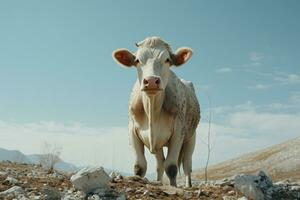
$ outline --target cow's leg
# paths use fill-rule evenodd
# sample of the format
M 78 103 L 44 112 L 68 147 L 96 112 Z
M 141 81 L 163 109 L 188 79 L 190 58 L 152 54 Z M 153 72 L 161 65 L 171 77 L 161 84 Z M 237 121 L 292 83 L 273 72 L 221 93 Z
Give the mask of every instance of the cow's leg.
M 144 145 L 140 139 L 139 139 L 135 133 L 132 133 L 132 142 L 133 148 L 135 155 L 134 173 L 134 174 L 139 176 L 144 177 L 147 169 L 147 162 L 144 153 Z
M 183 168 L 186 180 L 186 184 L 185 182 L 186 187 L 190 187 L 192 186 L 191 181 L 192 163 L 192 155 L 194 150 L 196 137 L 196 134 L 194 134 L 194 135 L 190 140 L 183 144 L 183 161 L 182 159 L 183 164 Z
M 177 166 L 178 159 L 179 155 L 182 145 L 182 138 L 180 134 L 174 134 L 170 140 L 168 148 L 168 152 L 167 157 L 164 164 L 165 170 L 166 173 L 170 181 L 170 185 L 175 186 L 177 186 L 176 182 L 177 172 L 178 171 Z
M 157 181 L 162 181 L 162 179 L 164 171 L 164 164 L 165 156 L 164 158 L 163 147 L 162 149 L 158 151 L 155 155 L 157 164 L 156 168 L 157 174 Z

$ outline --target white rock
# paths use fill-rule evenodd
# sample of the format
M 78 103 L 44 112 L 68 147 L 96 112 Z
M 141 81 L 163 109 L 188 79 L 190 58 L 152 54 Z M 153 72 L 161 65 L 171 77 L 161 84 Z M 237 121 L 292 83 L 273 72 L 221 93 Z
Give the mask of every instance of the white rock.
M 300 190 L 300 186 L 298 185 L 293 185 L 295 186 L 291 186 L 291 190 Z
M 110 176 L 112 180 L 113 179 L 117 178 L 118 175 L 119 177 L 120 173 L 116 171 L 112 171 L 109 176 Z
M 71 181 L 75 188 L 79 190 L 81 190 L 86 193 L 89 193 L 93 191 L 98 188 L 107 187 L 108 182 L 110 181 L 110 177 L 108 175 L 104 170 L 103 167 L 88 167 L 81 169 L 81 170 L 71 177 Z
M 251 176 L 238 176 L 240 177 L 236 177 L 235 182 L 235 188 L 237 188 L 240 192 L 246 196 L 256 200 L 264 200 L 264 195 L 262 191 L 258 186 L 258 185 L 255 181 L 255 177 Z
M 100 200 L 100 197 L 97 195 L 95 194 L 89 197 L 88 196 L 88 200 Z
M 223 198 L 222 196 L 223 200 L 236 200 L 236 198 L 232 196 L 223 196 Z
M 248 198 L 247 198 L 243 196 L 243 197 L 238 198 L 237 200 L 248 200 Z
M 13 185 L 17 184 L 20 182 L 18 180 L 10 176 L 9 176 L 4 180 L 6 181 Z
M 233 192 L 235 191 L 232 190 L 228 191 L 229 196 L 230 195 L 233 195 L 235 193 Z
M 1 171 L 0 172 L 0 176 L 7 176 L 9 174 L 7 172 Z
M 19 186 L 14 186 L 9 189 L 0 193 L 0 197 L 6 197 L 10 196 L 11 197 L 16 197 L 24 193 L 24 190 Z

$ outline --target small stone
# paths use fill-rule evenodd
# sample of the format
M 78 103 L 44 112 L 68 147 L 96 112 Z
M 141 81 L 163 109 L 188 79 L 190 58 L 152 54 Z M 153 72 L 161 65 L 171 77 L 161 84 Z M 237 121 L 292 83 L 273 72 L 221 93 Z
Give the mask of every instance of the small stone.
M 227 185 L 226 184 L 223 188 L 224 191 L 227 192 L 233 189 L 231 188 L 233 187 L 231 187 Z
M 193 193 L 188 191 L 184 192 L 184 196 L 183 194 L 184 198 L 185 199 L 191 199 L 193 197 Z
M 39 196 L 34 196 L 33 199 L 36 200 L 40 200 L 42 198 Z
M 230 195 L 233 195 L 235 193 L 232 189 L 231 191 L 228 191 L 229 196 Z
M 59 191 L 60 190 L 55 189 L 57 188 L 49 187 L 44 187 L 43 190 L 43 192 L 45 196 L 45 200 L 52 200 L 61 199 L 61 195 Z
M 248 200 L 248 198 L 244 196 L 237 199 L 238 200 Z
M 232 196 L 223 196 L 222 199 L 225 200 L 236 200 L 236 198 Z
M 145 190 L 143 194 L 143 196 L 147 195 L 149 192 L 149 190 Z
M 15 185 L 19 183 L 20 182 L 16 179 L 10 176 L 8 176 L 5 180 L 5 182 L 7 182 L 12 185 Z
M 7 172 L 1 171 L 0 172 L 0 176 L 3 177 L 7 176 L 9 174 Z
M 89 197 L 88 196 L 88 200 L 100 200 L 100 197 L 97 195 L 95 194 Z
M 117 174 L 116 180 L 122 180 L 123 178 L 123 177 L 120 173 L 118 176 Z
M 197 193 L 197 197 L 201 198 L 200 197 L 202 196 L 209 197 L 209 194 L 206 192 L 200 189 L 199 189 Z
M 134 190 L 131 188 L 126 188 L 125 191 L 127 193 L 131 192 L 132 191 Z

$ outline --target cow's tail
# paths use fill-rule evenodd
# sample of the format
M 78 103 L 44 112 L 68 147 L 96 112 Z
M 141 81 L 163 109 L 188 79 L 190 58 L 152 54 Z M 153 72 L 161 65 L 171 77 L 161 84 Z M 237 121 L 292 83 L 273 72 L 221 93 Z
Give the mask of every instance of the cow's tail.
M 183 145 L 182 145 L 178 158 L 177 165 L 179 174 L 181 174 L 181 173 L 180 169 L 183 161 L 183 153 L 184 155 L 183 149 Z

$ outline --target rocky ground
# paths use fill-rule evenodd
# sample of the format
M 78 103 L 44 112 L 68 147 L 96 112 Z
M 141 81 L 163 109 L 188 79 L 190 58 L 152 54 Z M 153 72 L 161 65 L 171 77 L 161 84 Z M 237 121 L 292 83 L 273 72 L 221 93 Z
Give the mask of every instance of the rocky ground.
M 255 176 L 251 176 L 241 175 L 227 179 L 205 183 L 201 181 L 193 181 L 193 188 L 184 188 L 182 185 L 176 188 L 157 182 L 150 181 L 145 178 L 141 178 L 136 176 L 128 177 L 124 177 L 117 173 L 113 173 L 109 176 L 104 172 L 103 168 L 86 168 L 71 177 L 71 175 L 61 174 L 57 172 L 50 174 L 38 165 L 19 164 L 8 162 L 0 162 L 0 199 L 20 199 L 24 200 L 33 199 L 37 200 L 41 199 L 50 200 L 60 199 L 69 200 L 85 199 L 89 200 L 112 199 L 124 200 L 127 199 L 219 199 L 223 200 L 250 199 L 300 199 L 300 186 L 295 184 L 284 181 L 274 184 L 270 178 L 262 172 Z

